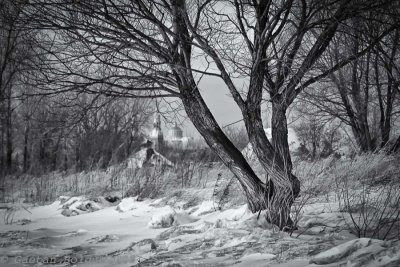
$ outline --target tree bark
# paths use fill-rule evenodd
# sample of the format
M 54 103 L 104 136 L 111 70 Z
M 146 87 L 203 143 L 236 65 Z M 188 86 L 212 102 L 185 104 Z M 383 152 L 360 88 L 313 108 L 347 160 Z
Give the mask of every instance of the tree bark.
M 290 159 L 290 155 L 284 161 L 282 156 L 273 146 L 266 137 L 261 118 L 261 109 L 257 102 L 261 99 L 259 94 L 253 94 L 248 98 L 247 105 L 247 113 L 244 114 L 244 120 L 250 142 L 257 157 L 264 169 L 268 173 L 270 180 L 266 182 L 269 186 L 268 195 L 268 208 L 266 211 L 266 217 L 269 222 L 279 226 L 280 230 L 293 227 L 293 222 L 290 217 L 290 210 L 295 198 L 297 197 L 300 191 L 300 181 L 291 172 L 291 163 L 286 165 L 285 161 Z M 286 116 L 280 116 L 276 120 L 275 131 L 279 131 L 282 124 L 287 133 L 287 125 Z M 278 139 L 279 145 L 288 146 L 287 134 L 286 138 Z M 256 90 L 251 91 L 256 93 Z M 289 153 L 287 148 L 287 153 Z
M 272 112 L 271 116 L 272 126 L 271 130 L 272 132 L 272 143 L 276 154 L 280 156 L 283 162 L 283 166 L 286 173 L 291 173 L 292 169 L 292 164 L 289 147 L 288 140 L 288 133 L 286 112 L 286 108 L 283 104 L 276 102 L 272 102 Z
M 300 182 L 297 177 L 292 174 L 292 163 L 289 149 L 286 110 L 286 106 L 280 103 L 274 102 L 272 104 L 272 117 L 271 119 L 272 125 L 271 129 L 272 133 L 272 144 L 274 151 L 273 157 L 275 161 L 279 162 L 278 168 L 280 173 L 279 176 L 283 176 L 282 179 L 285 179 L 289 184 L 283 185 L 285 184 L 280 185 L 276 184 L 272 200 L 271 207 L 267 212 L 267 216 L 272 223 L 292 227 L 293 222 L 290 217 L 290 210 L 295 198 L 299 195 L 300 189 Z
M 186 112 L 196 128 L 204 138 L 207 143 L 214 152 L 219 156 L 222 161 L 232 172 L 238 180 L 242 187 L 247 198 L 249 209 L 254 213 L 268 208 L 268 203 L 267 199 L 268 195 L 266 185 L 259 179 L 238 149 L 231 143 L 217 123 L 201 96 L 193 80 L 190 86 L 182 90 L 182 100 Z

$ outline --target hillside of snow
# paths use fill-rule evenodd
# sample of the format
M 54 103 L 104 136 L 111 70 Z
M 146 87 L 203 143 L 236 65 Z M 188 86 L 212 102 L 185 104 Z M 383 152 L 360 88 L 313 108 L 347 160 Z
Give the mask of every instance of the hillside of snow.
M 50 205 L 13 209 L 12 224 L 0 224 L 0 255 L 2 255 L 2 266 L 31 266 L 39 261 L 57 266 L 69 266 L 73 264 L 80 266 L 222 266 L 278 266 L 282 267 L 297 266 L 400 266 L 400 243 L 363 238 L 359 239 L 341 227 L 345 222 L 339 212 L 337 203 L 330 202 L 309 204 L 305 208 L 298 230 L 291 235 L 279 231 L 256 214 L 249 212 L 246 205 L 241 205 L 216 212 L 214 201 L 210 200 L 185 208 L 185 203 L 181 202 L 174 205 L 165 205 L 162 199 L 139 201 L 135 198 L 126 198 L 112 204 L 103 199 L 89 200 L 84 197 L 61 197 Z M 71 210 L 69 216 L 62 215 L 66 209 Z M 97 207 L 91 210 L 86 209 L 88 205 Z M 3 210 L 1 216 L 10 211 Z
M 239 183 L 222 164 L 178 164 L 165 168 L 158 168 L 158 158 L 162 163 L 162 158 L 157 152 L 150 155 L 142 149 L 131 159 L 143 166 L 139 170 L 122 164 L 104 171 L 100 170 L 65 175 L 55 174 L 34 179 L 22 178 L 8 180 L 9 201 L 0 205 L 0 266 L 41 266 L 49 264 L 53 266 L 176 266 L 276 266 L 280 267 L 355 266 L 400 266 L 400 200 L 398 158 L 382 154 L 361 155 L 352 160 L 328 159 L 313 162 L 301 161 L 294 163 L 294 173 L 301 181 L 301 193 L 292 207 L 291 216 L 299 228 L 292 233 L 282 232 L 265 220 L 265 214 L 252 214 L 248 209 Z M 44 185 L 33 192 L 32 188 L 40 183 Z

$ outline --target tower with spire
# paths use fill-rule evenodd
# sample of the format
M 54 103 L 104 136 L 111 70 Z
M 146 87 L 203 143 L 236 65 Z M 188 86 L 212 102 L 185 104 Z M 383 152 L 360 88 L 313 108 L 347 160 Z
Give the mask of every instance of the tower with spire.
M 154 116 L 153 127 L 153 128 L 150 134 L 151 141 L 152 141 L 156 150 L 160 151 L 163 149 L 164 145 L 164 138 L 161 126 L 161 117 L 159 113 L 157 111 Z

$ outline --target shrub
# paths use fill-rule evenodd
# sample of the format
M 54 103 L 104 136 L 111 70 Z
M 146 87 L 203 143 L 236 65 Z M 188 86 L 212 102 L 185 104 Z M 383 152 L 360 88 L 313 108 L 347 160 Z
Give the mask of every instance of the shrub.
M 348 168 L 342 168 L 341 172 L 337 172 L 337 176 L 335 180 L 340 209 L 341 211 L 346 213 L 345 220 L 349 228 L 353 232 L 359 237 L 368 237 L 382 239 L 387 239 L 400 238 L 399 228 L 400 224 L 400 193 L 398 180 L 399 172 L 395 166 L 392 158 L 388 157 L 383 154 L 368 154 L 356 158 L 346 166 Z

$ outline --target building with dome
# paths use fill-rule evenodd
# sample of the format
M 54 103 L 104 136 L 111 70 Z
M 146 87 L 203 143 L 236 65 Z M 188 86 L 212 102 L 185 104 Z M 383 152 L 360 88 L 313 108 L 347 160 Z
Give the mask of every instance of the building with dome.
M 174 126 L 168 131 L 168 142 L 173 143 L 180 142 L 183 137 L 183 133 L 182 129 L 178 126 L 176 122 L 175 122 Z
M 160 151 L 166 146 L 177 148 L 187 148 L 190 142 L 191 138 L 183 135 L 183 131 L 175 121 L 173 128 L 169 129 L 167 134 L 164 138 L 164 136 L 161 124 L 161 117 L 159 113 L 156 113 L 154 117 L 153 128 L 150 133 L 150 138 L 153 143 L 155 149 Z
M 183 132 L 176 122 L 175 122 L 174 126 L 169 130 L 168 135 L 167 142 L 169 146 L 177 148 L 187 148 L 190 142 L 191 138 L 189 137 L 183 136 Z

